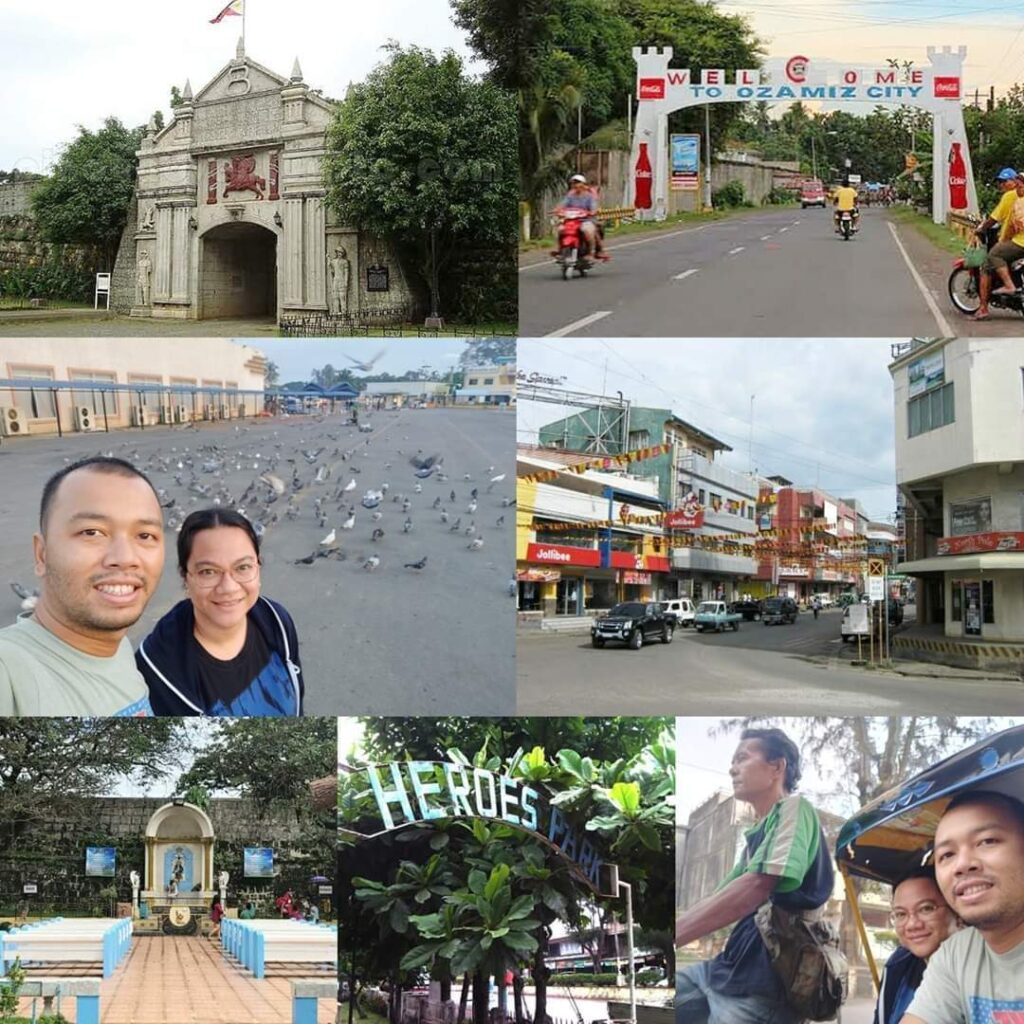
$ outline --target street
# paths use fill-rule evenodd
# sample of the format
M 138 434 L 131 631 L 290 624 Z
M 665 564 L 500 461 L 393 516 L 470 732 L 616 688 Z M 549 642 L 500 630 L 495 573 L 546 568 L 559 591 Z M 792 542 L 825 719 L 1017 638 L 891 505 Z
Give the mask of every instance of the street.
M 518 714 L 568 714 L 584 706 L 589 714 L 683 714 L 687 715 L 774 714 L 784 707 L 789 714 L 913 714 L 925 706 L 936 713 L 975 713 L 980 706 L 991 714 L 1019 712 L 1024 691 L 1024 683 L 984 679 L 980 673 L 948 672 L 940 666 L 911 665 L 914 677 L 853 665 L 857 646 L 840 642 L 840 611 L 831 609 L 816 619 L 803 611 L 795 624 L 766 627 L 761 622 L 744 622 L 737 632 L 698 634 L 691 629 L 677 630 L 670 645 L 656 642 L 637 651 L 616 645 L 594 650 L 587 635 L 520 631 L 517 638 Z
M 817 208 L 752 211 L 696 227 L 608 240 L 612 259 L 584 278 L 564 282 L 551 259 L 520 267 L 520 336 L 663 337 L 899 337 L 977 334 L 1005 336 L 1021 333 L 1021 318 L 1001 312 L 985 324 L 975 324 L 955 312 L 945 292 L 953 257 L 930 243 L 911 227 L 895 225 L 884 208 L 864 209 L 859 233 L 847 243 L 833 232 L 831 210 Z
M 502 505 L 514 495 L 513 483 L 488 485 L 490 477 L 512 469 L 512 414 L 463 408 L 364 413 L 360 421 L 373 429 L 361 434 L 339 414 L 198 424 L 196 428 L 160 428 L 4 440 L 0 452 L 0 478 L 10 484 L 0 492 L 0 513 L 7 527 L 0 538 L 0 618 L 5 626 L 18 615 L 18 598 L 6 587 L 9 580 L 34 587 L 31 535 L 37 528 L 38 504 L 44 481 L 67 462 L 103 452 L 131 460 L 176 502 L 167 516 L 214 504 L 213 491 L 229 487 L 236 503 L 250 484 L 271 468 L 291 484 L 293 472 L 303 485 L 288 501 L 297 514 L 277 512 L 287 504 L 245 503 L 247 514 L 267 520 L 262 552 L 262 593 L 282 603 L 293 616 L 299 634 L 307 714 L 424 715 L 454 708 L 465 714 L 510 714 L 514 706 L 512 608 L 506 587 L 514 565 L 513 534 L 514 510 Z M 168 529 L 163 580 L 128 638 L 136 645 L 183 595 L 175 557 L 176 533 Z M 449 480 L 435 475 L 418 482 L 407 459 L 418 449 L 442 454 Z M 359 503 L 364 491 L 391 483 L 377 522 Z M 328 531 L 337 528 L 336 557 L 299 561 L 317 550 Z M 318 460 L 329 480 L 317 484 L 305 451 L 319 449 Z M 432 505 L 438 498 L 462 528 L 453 532 Z M 464 530 L 474 520 L 481 550 L 469 550 Z M 350 505 L 357 509 L 354 528 L 342 530 Z M 479 510 L 467 514 L 473 487 L 479 491 Z M 369 572 L 362 567 L 370 555 L 380 556 L 380 566 Z M 423 570 L 405 568 L 427 555 Z M 326 521 L 322 525 L 315 509 L 322 500 Z M 258 495 L 272 495 L 268 485 L 257 485 Z M 336 497 L 351 479 L 352 491 Z M 373 541 L 375 527 L 386 535 Z

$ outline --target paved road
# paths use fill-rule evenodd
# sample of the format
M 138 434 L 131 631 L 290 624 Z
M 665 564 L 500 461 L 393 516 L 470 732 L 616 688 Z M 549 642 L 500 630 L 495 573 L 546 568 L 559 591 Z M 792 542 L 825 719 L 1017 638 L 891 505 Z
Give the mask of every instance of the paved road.
M 108 451 L 151 470 L 154 482 L 187 509 L 209 505 L 173 482 L 174 470 L 160 471 L 156 456 L 177 461 L 192 453 L 199 486 L 226 486 L 237 498 L 260 472 L 251 466 L 278 458 L 277 473 L 290 480 L 293 458 L 308 486 L 296 498 L 301 514 L 293 520 L 283 516 L 268 528 L 264 543 L 263 593 L 282 602 L 294 616 L 299 633 L 309 714 L 337 715 L 510 714 L 514 709 L 514 611 L 506 590 L 514 565 L 514 510 L 500 504 L 514 496 L 514 432 L 511 413 L 447 409 L 372 414 L 373 433 L 359 434 L 336 417 L 299 417 L 187 428 L 155 428 L 52 438 L 5 439 L 0 450 L 0 520 L 0 621 L 13 621 L 19 605 L 7 582 L 33 580 L 30 536 L 36 528 L 38 501 L 45 479 L 68 461 Z M 181 596 L 170 533 L 163 579 L 144 615 L 128 636 L 136 644 Z M 320 528 L 313 508 L 314 498 L 330 496 L 351 478 L 356 480 L 356 528 L 342 533 L 337 501 L 326 501 L 330 525 Z M 412 532 L 404 534 L 402 505 L 385 499 L 379 525 L 358 502 L 364 491 L 385 481 L 391 484 L 390 496 L 405 491 L 411 502 Z M 449 481 L 424 480 L 420 494 L 406 457 L 418 448 L 443 453 Z M 438 495 L 465 527 L 474 519 L 486 543 L 480 551 L 469 551 L 463 533 L 452 533 L 430 506 Z M 314 550 L 329 528 L 336 527 L 345 561 L 319 559 L 307 566 L 293 563 Z M 333 470 L 326 485 L 312 486 L 313 471 L 299 451 L 325 447 L 319 462 Z M 212 455 L 229 454 L 222 477 L 204 474 L 199 465 Z M 486 494 L 489 466 L 509 476 Z M 465 512 L 471 487 L 481 492 L 476 516 Z M 375 572 L 362 571 L 363 559 L 374 552 L 383 560 Z M 421 574 L 402 567 L 426 554 L 430 560 Z M 373 544 L 370 532 L 378 525 L 386 530 L 382 541 Z M 348 461 L 331 455 L 351 448 L 357 451 Z
M 588 714 L 684 714 L 689 715 L 774 714 L 784 707 L 789 714 L 916 714 L 924 706 L 938 713 L 974 714 L 982 706 L 991 714 L 1020 712 L 1024 684 L 975 678 L 903 677 L 896 673 L 853 666 L 854 647 L 839 642 L 840 615 L 835 611 L 822 614 L 817 622 L 803 613 L 797 625 L 766 627 L 756 622 L 744 623 L 737 633 L 697 635 L 690 629 L 677 631 L 671 645 L 656 642 L 636 652 L 620 646 L 593 649 L 588 636 L 520 631 L 517 641 L 518 714 L 572 714 L 585 707 Z
M 611 243 L 613 260 L 584 279 L 564 282 L 551 262 L 522 267 L 520 273 L 520 337 L 563 335 L 603 337 L 765 337 L 871 336 L 896 337 L 951 335 L 959 319 L 941 292 L 945 285 L 916 280 L 902 251 L 914 229 L 904 227 L 897 233 L 884 209 L 865 209 L 859 234 L 846 244 L 832 230 L 830 210 L 798 209 L 758 211 L 688 229 L 672 230 Z M 917 236 L 915 250 L 922 245 L 947 274 L 950 258 Z

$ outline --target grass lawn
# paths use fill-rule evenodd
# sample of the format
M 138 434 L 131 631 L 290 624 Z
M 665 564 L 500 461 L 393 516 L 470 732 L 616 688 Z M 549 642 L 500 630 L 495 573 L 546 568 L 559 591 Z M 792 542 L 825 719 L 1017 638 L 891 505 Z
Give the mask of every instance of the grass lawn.
M 909 225 L 934 244 L 941 249 L 955 255 L 960 255 L 966 246 L 966 242 L 944 225 L 937 225 L 932 222 L 930 215 L 922 215 L 910 207 L 899 206 L 890 208 L 889 214 L 897 223 Z
M 638 221 L 621 222 L 617 227 L 606 226 L 605 239 L 613 239 L 631 234 L 656 232 L 690 226 L 695 226 L 746 214 L 768 210 L 796 208 L 796 202 L 781 205 L 716 209 L 705 213 L 689 212 L 678 213 L 660 222 Z M 519 248 L 520 253 L 552 248 L 554 244 L 553 235 L 521 242 Z
M 79 308 L 85 310 L 92 309 L 85 302 L 59 299 L 44 299 L 44 305 L 40 307 L 32 307 L 29 299 L 12 297 L 0 296 L 0 311 L 30 309 L 38 308 L 47 309 L 66 309 Z

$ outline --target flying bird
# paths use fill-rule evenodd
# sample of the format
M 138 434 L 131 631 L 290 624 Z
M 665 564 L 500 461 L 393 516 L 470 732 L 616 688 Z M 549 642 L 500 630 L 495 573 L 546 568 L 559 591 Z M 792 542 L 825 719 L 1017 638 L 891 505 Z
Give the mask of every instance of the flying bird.
M 345 353 L 344 355 L 353 365 L 357 369 L 365 373 L 371 373 L 374 366 L 384 353 L 385 349 L 381 349 L 367 361 L 362 361 Z M 360 429 L 363 429 L 361 425 Z

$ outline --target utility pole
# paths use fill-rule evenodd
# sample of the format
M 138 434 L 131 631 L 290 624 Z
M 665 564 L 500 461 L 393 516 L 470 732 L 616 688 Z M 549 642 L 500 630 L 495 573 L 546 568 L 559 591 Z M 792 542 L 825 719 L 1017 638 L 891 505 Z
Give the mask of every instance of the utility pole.
M 705 170 L 704 205 L 707 209 L 712 207 L 711 166 L 712 157 L 710 129 L 710 104 L 705 104 Z

